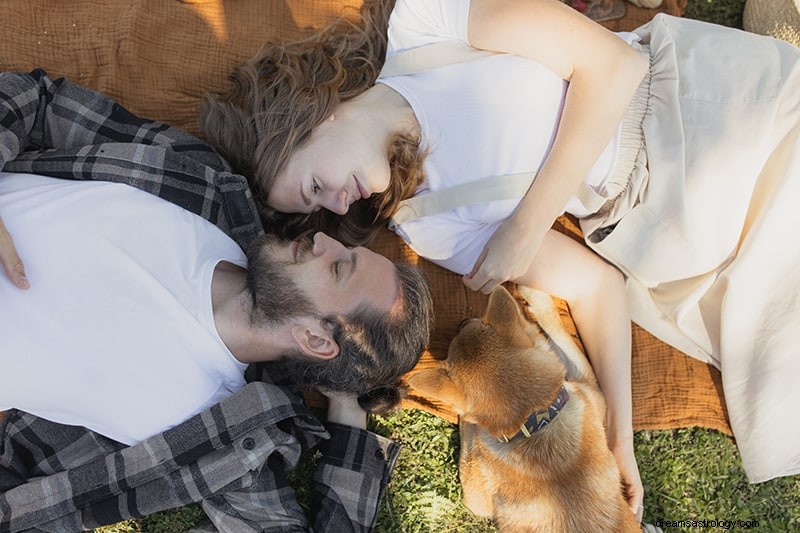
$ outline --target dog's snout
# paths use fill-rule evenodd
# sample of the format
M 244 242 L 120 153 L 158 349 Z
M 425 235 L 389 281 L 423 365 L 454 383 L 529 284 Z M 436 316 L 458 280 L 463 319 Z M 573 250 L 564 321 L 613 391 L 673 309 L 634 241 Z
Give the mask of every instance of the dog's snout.
M 459 323 L 459 331 L 460 331 L 468 324 L 472 322 L 479 321 L 481 319 L 472 317 L 473 318 L 467 318 L 463 320 Z

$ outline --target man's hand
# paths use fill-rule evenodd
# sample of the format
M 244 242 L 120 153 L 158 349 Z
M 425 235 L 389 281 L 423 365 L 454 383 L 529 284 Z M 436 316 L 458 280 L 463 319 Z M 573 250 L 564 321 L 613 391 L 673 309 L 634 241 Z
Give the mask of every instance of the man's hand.
M 28 289 L 30 285 L 26 277 L 23 264 L 15 248 L 14 243 L 1 218 L 0 219 L 0 262 L 6 274 L 13 284 L 21 289 Z
M 349 393 L 324 390 L 319 391 L 328 398 L 328 421 L 362 429 L 366 429 L 367 419 L 367 414 L 360 406 L 356 395 Z

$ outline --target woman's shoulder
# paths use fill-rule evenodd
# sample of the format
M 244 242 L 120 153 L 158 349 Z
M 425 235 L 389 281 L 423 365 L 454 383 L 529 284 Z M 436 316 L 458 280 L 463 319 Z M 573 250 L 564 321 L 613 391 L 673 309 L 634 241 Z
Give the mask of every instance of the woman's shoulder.
M 458 40 L 467 41 L 467 23 L 469 12 L 470 0 L 397 0 L 390 19 L 389 28 L 389 38 L 391 50 L 401 50 L 420 46 L 444 40 Z

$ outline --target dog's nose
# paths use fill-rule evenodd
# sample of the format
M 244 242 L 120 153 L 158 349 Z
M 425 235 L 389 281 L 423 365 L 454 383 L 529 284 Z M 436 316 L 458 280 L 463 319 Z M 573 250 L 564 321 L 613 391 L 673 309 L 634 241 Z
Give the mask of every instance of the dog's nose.
M 478 318 L 466 318 L 459 323 L 459 331 L 463 329 L 466 325 L 472 322 L 479 321 L 481 320 Z

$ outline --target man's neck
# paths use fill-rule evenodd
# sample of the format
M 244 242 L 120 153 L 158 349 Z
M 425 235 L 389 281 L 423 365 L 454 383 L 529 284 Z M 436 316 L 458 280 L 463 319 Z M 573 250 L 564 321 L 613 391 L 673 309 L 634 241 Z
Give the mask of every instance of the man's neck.
M 226 261 L 222 261 L 216 266 L 212 279 L 211 293 L 214 322 L 220 338 L 237 360 L 243 363 L 250 363 L 275 359 L 288 352 L 292 346 L 291 337 L 286 327 L 266 328 L 253 326 L 250 319 L 251 315 L 252 302 L 247 286 L 245 269 Z

